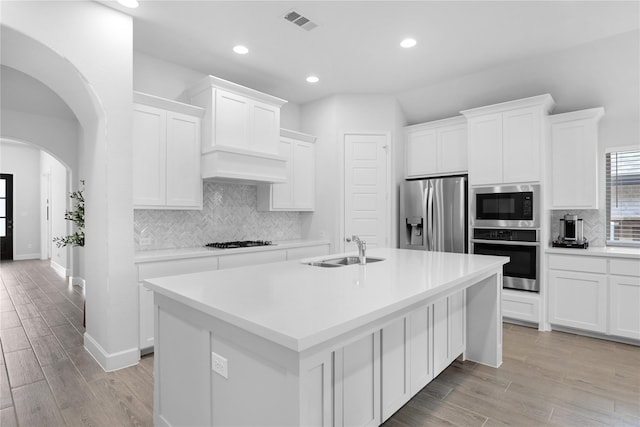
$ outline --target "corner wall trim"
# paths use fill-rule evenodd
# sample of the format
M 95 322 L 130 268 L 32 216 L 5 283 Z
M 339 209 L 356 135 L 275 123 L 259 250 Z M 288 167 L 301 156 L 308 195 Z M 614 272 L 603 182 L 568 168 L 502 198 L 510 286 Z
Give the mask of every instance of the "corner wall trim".
M 84 334 L 84 348 L 98 363 L 104 371 L 109 372 L 114 371 L 135 365 L 139 362 L 140 358 L 139 349 L 136 347 L 122 351 L 110 354 L 104 350 L 101 345 L 96 342 L 86 331 Z

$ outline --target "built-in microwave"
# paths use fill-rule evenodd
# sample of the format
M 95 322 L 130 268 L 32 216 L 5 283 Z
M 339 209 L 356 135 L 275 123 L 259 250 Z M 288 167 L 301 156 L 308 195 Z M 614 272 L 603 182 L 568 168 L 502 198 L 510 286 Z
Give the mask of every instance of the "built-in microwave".
M 540 196 L 539 185 L 513 185 L 511 186 L 477 187 L 472 189 L 471 207 L 472 215 L 472 226 L 477 227 L 509 227 L 540 228 Z

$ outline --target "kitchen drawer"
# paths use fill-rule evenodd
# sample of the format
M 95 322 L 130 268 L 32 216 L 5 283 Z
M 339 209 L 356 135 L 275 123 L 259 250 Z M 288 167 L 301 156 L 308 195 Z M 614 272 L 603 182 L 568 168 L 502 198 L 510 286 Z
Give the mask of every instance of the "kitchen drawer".
M 140 282 L 146 279 L 165 276 L 191 273 L 214 270 L 218 270 L 218 257 L 213 257 L 212 256 L 195 258 L 144 263 L 138 264 L 138 281 Z
M 640 260 L 632 259 L 624 259 L 610 258 L 610 268 L 609 273 L 615 275 L 631 276 L 640 277 Z
M 266 263 L 286 261 L 286 250 L 270 250 L 266 251 L 219 256 L 219 268 L 224 269 L 244 266 L 261 264 Z
M 287 251 L 287 260 L 295 260 L 312 257 L 327 255 L 329 254 L 329 244 L 322 245 L 302 247 L 289 249 Z
M 567 270 L 581 272 L 607 274 L 607 258 L 588 256 L 561 255 L 551 254 L 548 257 L 548 268 L 555 270 Z

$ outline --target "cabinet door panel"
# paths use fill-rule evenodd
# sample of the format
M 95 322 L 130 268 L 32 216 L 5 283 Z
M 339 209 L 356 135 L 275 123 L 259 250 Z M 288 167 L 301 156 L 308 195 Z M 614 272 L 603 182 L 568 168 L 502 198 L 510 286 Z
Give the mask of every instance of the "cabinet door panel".
M 240 148 L 248 148 L 249 142 L 249 110 L 250 106 L 246 98 L 218 89 L 217 88 L 216 93 L 215 120 L 215 144 Z
M 379 347 L 380 343 L 379 332 L 376 332 L 346 346 L 335 352 L 336 363 L 335 382 L 334 405 L 335 413 L 334 426 L 378 426 L 380 422 L 380 370 Z
M 294 159 L 292 172 L 294 177 L 293 184 L 293 199 L 295 208 L 312 210 L 314 207 L 315 185 L 315 144 L 302 142 L 296 142 L 293 147 L 293 157 Z
M 381 358 L 382 386 L 381 390 L 382 396 L 382 420 L 384 421 L 399 409 L 402 405 L 408 401 L 410 397 L 409 378 L 409 372 L 407 318 L 403 317 L 383 328 L 381 332 Z
M 606 332 L 607 290 L 606 275 L 550 270 L 549 274 L 550 304 L 549 319 L 550 323 L 597 332 Z
M 414 177 L 435 174 L 437 173 L 437 133 L 435 129 L 417 131 L 408 133 L 407 137 L 406 158 L 406 169 L 408 177 Z
M 168 112 L 167 117 L 167 205 L 196 207 L 202 205 L 202 180 L 200 172 L 200 120 L 183 114 Z
M 272 184 L 271 192 L 272 202 L 272 208 L 277 209 L 282 209 L 291 208 L 293 205 L 293 187 L 292 189 L 293 173 L 292 167 L 293 159 L 293 151 L 294 141 L 287 138 L 281 138 L 279 145 L 279 154 L 286 157 L 287 160 L 286 165 L 286 182 L 274 184 Z
M 525 108 L 503 113 L 503 183 L 514 183 L 534 181 L 540 181 L 540 171 L 541 147 L 540 141 L 541 135 L 541 114 L 538 108 Z
M 165 187 L 166 155 L 166 112 L 157 108 L 140 105 L 135 105 L 133 116 L 133 151 L 132 155 L 133 165 L 133 199 L 134 205 L 154 206 L 163 206 L 166 200 Z
M 416 310 L 410 314 L 410 333 L 411 337 L 410 342 L 410 391 L 412 396 L 429 383 L 433 378 L 431 351 L 432 347 L 431 324 L 431 310 L 429 305 Z
M 640 278 L 636 277 L 610 276 L 609 282 L 610 286 L 610 303 L 609 308 L 610 334 L 635 339 L 640 339 Z
M 153 348 L 154 344 L 154 317 L 153 292 L 140 283 L 139 285 L 139 347 L 141 350 Z
M 248 146 L 253 150 L 277 154 L 278 150 L 277 142 L 279 137 L 279 116 L 280 112 L 279 108 L 274 107 L 267 104 L 255 102 L 252 107 L 252 111 L 251 138 Z
M 449 361 L 452 361 L 465 351 L 466 342 L 465 337 L 465 291 L 463 290 L 448 297 L 448 302 L 449 314 L 448 318 L 449 322 Z
M 464 172 L 468 170 L 467 153 L 468 146 L 467 143 L 467 136 L 466 125 L 452 126 L 438 129 L 438 147 L 437 151 L 438 161 L 438 172 L 444 173 L 459 172 Z
M 235 254 L 225 255 L 227 256 L 221 255 L 219 258 L 219 269 L 231 268 L 250 265 L 254 265 L 273 262 L 286 261 L 286 250 L 267 250 L 267 251 L 248 253 Z
M 493 184 L 502 183 L 502 140 L 502 114 L 492 114 L 485 116 L 470 118 L 468 122 L 469 142 L 469 177 L 471 185 L 486 184 Z
M 433 311 L 433 366 L 434 376 L 436 376 L 446 368 L 449 364 L 448 343 L 448 304 L 447 298 L 442 298 L 434 303 L 432 307 Z

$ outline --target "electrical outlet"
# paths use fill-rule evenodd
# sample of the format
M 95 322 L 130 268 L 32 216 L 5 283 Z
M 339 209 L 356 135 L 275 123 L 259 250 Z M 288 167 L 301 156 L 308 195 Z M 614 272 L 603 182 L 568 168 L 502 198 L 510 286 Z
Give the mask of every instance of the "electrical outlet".
M 150 237 L 146 237 L 144 238 L 140 238 L 140 246 L 148 246 L 152 244 L 152 238 Z
M 227 359 L 219 355 L 214 352 L 211 353 L 212 366 L 212 370 L 220 375 L 226 379 L 228 379 L 228 363 Z

